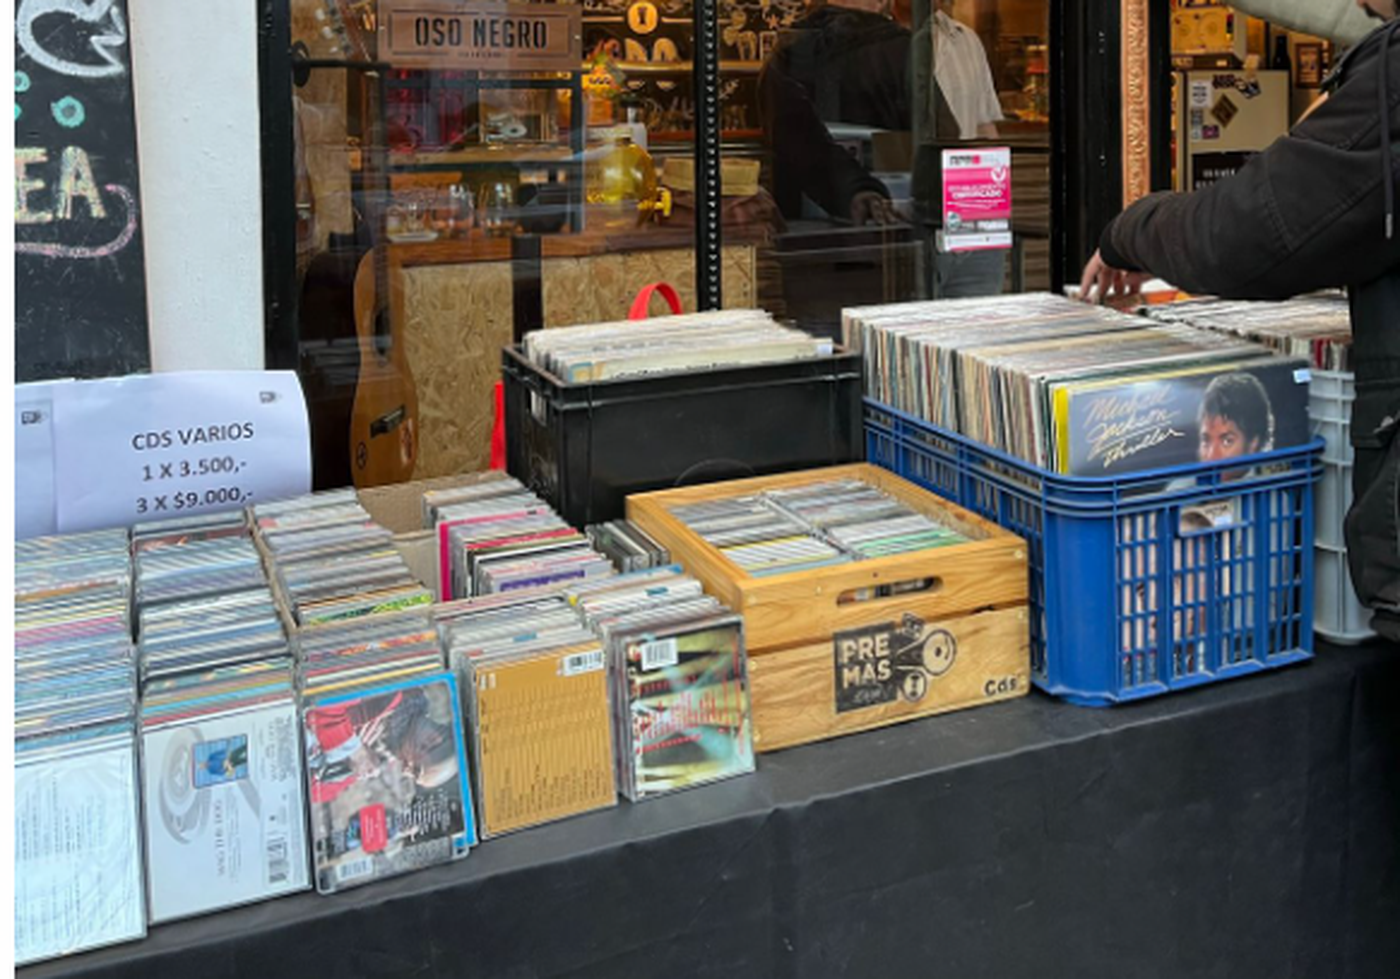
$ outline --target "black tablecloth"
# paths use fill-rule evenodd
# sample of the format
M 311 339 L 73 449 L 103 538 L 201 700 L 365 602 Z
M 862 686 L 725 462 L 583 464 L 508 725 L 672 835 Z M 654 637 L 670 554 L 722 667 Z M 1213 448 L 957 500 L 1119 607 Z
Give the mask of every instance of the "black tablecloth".
M 1074 708 L 1040 696 L 762 757 L 756 776 L 489 841 L 463 862 L 326 898 L 307 894 L 154 929 L 146 940 L 19 971 L 24 979 L 54 976 L 274 979 L 311 976 L 460 977 L 956 977 L 1067 979 L 1400 977 L 1400 649 L 1325 650 L 1313 664 L 1113 711 Z

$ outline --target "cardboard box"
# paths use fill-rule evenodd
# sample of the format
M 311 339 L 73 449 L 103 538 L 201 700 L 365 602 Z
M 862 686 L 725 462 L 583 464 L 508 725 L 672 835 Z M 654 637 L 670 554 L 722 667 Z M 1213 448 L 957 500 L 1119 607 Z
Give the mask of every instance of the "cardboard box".
M 361 490 L 357 494 L 362 505 L 374 520 L 395 534 L 394 543 L 414 576 L 432 592 L 435 599 L 440 601 L 438 540 L 434 529 L 424 526 L 422 496 L 427 491 L 457 487 L 506 478 L 502 471 L 489 471 L 419 480 Z

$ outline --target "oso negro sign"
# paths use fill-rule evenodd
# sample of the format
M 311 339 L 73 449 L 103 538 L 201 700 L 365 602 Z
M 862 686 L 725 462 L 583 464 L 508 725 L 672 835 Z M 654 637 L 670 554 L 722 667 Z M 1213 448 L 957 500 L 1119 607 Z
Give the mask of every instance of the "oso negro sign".
M 380 5 L 381 57 L 400 68 L 580 72 L 582 65 L 581 6 L 427 0 L 382 0 Z

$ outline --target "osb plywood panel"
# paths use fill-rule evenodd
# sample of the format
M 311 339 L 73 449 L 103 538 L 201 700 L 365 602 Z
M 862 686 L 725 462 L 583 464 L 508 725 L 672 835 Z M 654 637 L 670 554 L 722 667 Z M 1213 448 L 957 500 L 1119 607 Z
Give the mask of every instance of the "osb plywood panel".
M 479 262 L 470 264 L 419 266 L 403 270 L 403 310 L 407 357 L 418 390 L 420 410 L 420 455 L 414 478 L 427 478 L 484 469 L 489 463 L 490 434 L 494 418 L 493 388 L 499 377 L 501 347 L 511 342 L 513 327 L 511 268 L 509 262 Z M 675 285 L 687 310 L 695 309 L 693 251 L 677 249 L 546 260 L 542 263 L 544 316 L 549 327 L 624 318 L 636 293 L 649 282 L 667 281 Z M 724 248 L 723 291 L 726 308 L 753 307 L 756 292 L 755 249 L 749 245 Z M 664 306 L 658 299 L 654 308 L 659 313 Z
M 651 282 L 666 281 L 676 287 L 685 311 L 695 310 L 694 253 L 690 248 L 636 251 L 577 259 L 550 259 L 543 262 L 543 302 L 546 327 L 554 327 L 624 319 L 638 291 Z M 722 289 L 725 308 L 752 308 L 756 301 L 755 248 L 746 245 L 723 248 Z M 664 300 L 654 299 L 652 309 L 658 315 L 666 311 Z
M 467 266 L 425 266 L 404 270 L 405 348 L 418 392 L 420 411 L 420 455 L 414 478 L 426 478 L 480 470 L 489 466 L 491 429 L 494 415 L 494 385 L 500 375 L 500 350 L 512 337 L 512 287 L 509 263 L 483 263 Z
M 542 263 L 543 313 L 546 327 L 553 327 L 606 321 L 625 318 L 632 297 L 640 286 L 632 287 L 625 256 L 620 253 L 582 258 L 545 259 Z

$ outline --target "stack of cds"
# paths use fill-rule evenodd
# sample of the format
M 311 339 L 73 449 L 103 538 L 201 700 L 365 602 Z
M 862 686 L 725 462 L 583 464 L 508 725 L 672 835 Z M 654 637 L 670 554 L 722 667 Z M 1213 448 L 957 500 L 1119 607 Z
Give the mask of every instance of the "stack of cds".
M 304 697 L 312 699 L 332 694 L 367 682 L 380 683 L 441 672 L 443 667 L 439 635 L 428 608 L 412 609 L 306 628 L 299 631 L 297 643 L 298 686 Z
M 255 587 L 222 595 L 215 595 L 157 605 L 143 605 L 139 611 L 138 649 L 143 683 L 176 674 L 229 667 L 248 662 L 287 657 L 290 652 L 270 587 L 264 582 Z
M 670 552 L 639 527 L 627 520 L 615 520 L 587 527 L 586 532 L 595 549 L 609 558 L 620 572 L 631 572 L 668 565 L 671 561 Z
M 306 888 L 309 881 L 295 696 L 288 641 L 245 517 L 238 513 L 179 519 L 134 527 L 139 660 L 142 684 L 141 718 L 148 892 L 151 922 L 157 923 L 266 899 Z
M 758 577 L 802 571 L 845 562 L 851 558 L 832 544 L 813 534 L 811 529 L 761 496 L 747 496 L 673 508 L 672 513 L 734 564 L 751 576 Z
M 862 480 L 849 479 L 815 483 L 800 487 L 767 491 L 766 496 L 771 502 L 791 513 L 837 547 L 856 559 L 871 559 L 965 543 L 970 539 L 957 530 L 916 511 Z
M 702 592 L 698 583 L 670 567 L 621 576 L 571 591 L 566 596 L 600 637 L 610 665 L 618 786 L 627 799 L 637 801 L 754 771 L 754 755 L 743 619 Z
M 513 480 L 499 480 L 424 495 L 425 516 L 435 520 L 441 561 L 440 593 L 444 601 L 572 582 L 614 573 L 612 563 L 593 549 L 587 537 L 570 527 L 541 499 Z
M 467 693 L 467 709 L 482 833 L 485 838 L 616 804 L 606 665 L 602 645 L 560 594 L 534 591 L 465 600 L 442 606 L 438 611 L 453 668 Z
M 249 537 L 216 538 L 161 546 L 150 545 L 136 550 L 136 603 L 143 608 L 174 600 L 223 595 L 266 584 L 266 579 L 259 553 Z
M 671 507 L 669 512 L 752 578 L 791 573 L 854 561 L 884 557 L 968 542 L 963 533 L 911 508 L 873 486 L 858 479 L 837 479 L 766 491 L 753 495 Z
M 702 583 L 687 574 L 676 564 L 657 568 L 618 576 L 607 580 L 587 583 L 565 590 L 564 598 L 587 627 L 601 633 L 620 616 L 665 607 L 674 609 L 685 604 L 684 610 L 712 611 L 720 606 L 717 600 L 704 594 Z
M 247 522 L 241 513 L 209 515 L 135 526 L 132 537 L 135 554 L 138 652 L 142 682 L 183 673 L 217 669 L 257 660 L 289 656 L 289 649 L 258 552 L 251 539 Z
M 639 321 L 627 321 L 534 331 L 525 336 L 524 351 L 527 358 L 566 383 L 585 383 L 716 368 L 807 360 L 832 354 L 832 342 L 777 323 L 768 312 L 760 310 L 725 310 Z
M 467 485 L 459 485 L 424 491 L 421 499 L 423 526 L 429 529 L 436 528 L 441 519 L 441 511 L 447 507 L 500 497 L 530 495 L 525 486 L 516 479 L 500 471 L 493 470 L 473 475 Z
M 142 713 L 146 840 L 151 922 L 156 923 L 261 900 L 304 889 L 309 885 L 303 785 L 300 771 L 297 716 L 290 660 L 285 658 L 247 662 L 145 682 Z
M 288 501 L 260 505 L 253 510 L 256 531 L 270 558 L 277 585 L 297 626 L 310 626 L 431 604 L 434 596 L 415 580 L 393 542 L 393 533 L 373 521 L 355 497 L 353 489 L 308 495 Z
M 302 628 L 297 635 L 299 680 L 301 684 L 311 837 L 317 890 L 328 893 L 459 858 L 476 842 L 457 685 L 443 667 L 439 636 L 428 610 L 413 609 Z
M 868 393 L 884 404 L 1050 471 L 1078 476 L 1104 477 L 1260 453 L 1307 442 L 1307 362 L 1275 356 L 1267 348 L 1229 335 L 1197 330 L 1177 324 L 1147 325 L 1140 319 L 1049 295 L 950 302 L 939 308 L 919 304 L 847 310 L 843 321 L 849 337 L 864 348 Z
M 1144 308 L 1145 314 L 1159 321 L 1181 323 L 1194 327 L 1226 333 L 1260 343 L 1282 354 L 1308 359 L 1315 369 L 1346 372 L 1351 370 L 1351 335 L 1350 309 L 1345 295 L 1328 293 L 1302 297 L 1284 302 L 1231 301 L 1213 299 L 1198 299 Z
M 245 513 L 240 510 L 234 510 L 190 516 L 177 517 L 172 519 L 138 524 L 133 527 L 131 537 L 133 551 L 139 553 L 164 547 L 175 546 L 231 537 L 249 537 L 250 530 Z
M 147 914 L 141 869 L 135 724 L 136 670 L 130 631 L 131 568 L 125 530 L 25 540 L 15 544 L 15 955 L 18 965 L 143 936 Z

